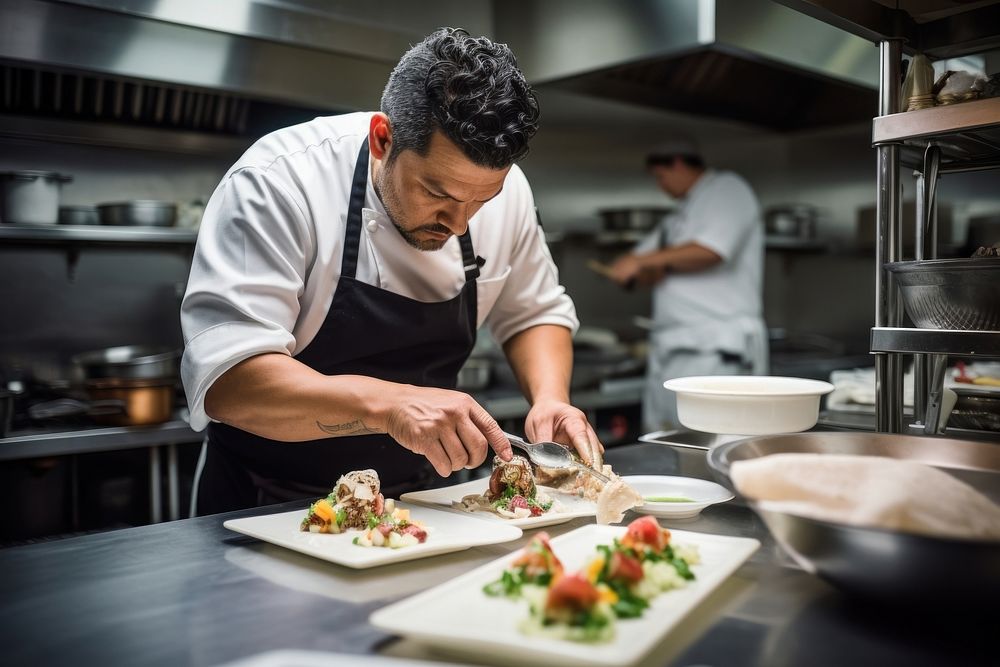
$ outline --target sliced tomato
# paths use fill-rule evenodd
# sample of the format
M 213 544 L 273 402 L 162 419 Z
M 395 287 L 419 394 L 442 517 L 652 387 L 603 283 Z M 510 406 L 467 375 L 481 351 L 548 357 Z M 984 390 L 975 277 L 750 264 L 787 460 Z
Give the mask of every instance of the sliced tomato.
M 565 609 L 570 609 L 580 611 L 586 611 L 593 607 L 600 599 L 600 593 L 596 587 L 581 574 L 571 574 L 559 578 L 554 582 L 549 591 L 546 602 L 546 610 L 551 611 Z
M 660 527 L 655 518 L 651 516 L 645 516 L 634 521 L 628 526 L 625 538 L 622 542 L 628 546 L 633 546 L 637 543 L 647 545 L 658 551 L 662 551 L 668 544 L 670 535 L 669 531 Z
M 637 559 L 621 552 L 613 552 L 608 570 L 608 578 L 614 580 L 618 580 L 630 583 L 638 582 L 642 579 L 644 575 L 641 562 Z

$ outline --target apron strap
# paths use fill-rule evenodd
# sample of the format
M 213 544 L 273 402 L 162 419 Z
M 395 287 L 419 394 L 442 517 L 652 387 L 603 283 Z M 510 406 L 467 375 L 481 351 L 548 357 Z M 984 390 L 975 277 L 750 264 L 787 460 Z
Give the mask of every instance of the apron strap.
M 473 247 L 471 237 L 471 230 L 467 229 L 466 233 L 459 237 L 459 241 L 462 253 L 463 266 L 465 273 L 466 282 L 474 281 L 480 276 L 480 269 L 485 263 L 484 259 L 476 256 Z
M 341 276 L 355 278 L 357 266 L 362 228 L 362 210 L 366 196 L 369 159 L 369 142 L 366 136 L 359 152 L 352 183 L 346 227 L 345 242 L 341 271 Z

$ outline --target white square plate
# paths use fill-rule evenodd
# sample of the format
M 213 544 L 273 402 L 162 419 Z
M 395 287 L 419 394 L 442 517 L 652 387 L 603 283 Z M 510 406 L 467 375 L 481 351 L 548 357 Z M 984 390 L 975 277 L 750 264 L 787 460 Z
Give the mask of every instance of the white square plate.
M 487 511 L 468 512 L 452 506 L 452 502 L 460 501 L 465 496 L 484 493 L 488 485 L 489 477 L 442 488 L 402 494 L 401 500 L 458 513 L 465 516 L 488 520 L 498 523 L 530 529 L 563 523 L 574 518 L 596 515 L 596 503 L 574 495 L 566 494 L 544 486 L 537 487 L 561 505 L 562 511 L 550 511 L 539 516 L 520 519 L 509 519 Z
M 641 618 L 617 620 L 615 639 L 607 643 L 591 644 L 524 635 L 516 627 L 528 614 L 527 602 L 486 596 L 482 591 L 484 585 L 497 579 L 518 554 L 510 554 L 457 578 L 377 611 L 370 618 L 370 622 L 380 629 L 465 655 L 501 654 L 510 665 L 522 661 L 548 665 L 585 666 L 631 665 L 639 660 L 691 611 L 757 550 L 759 542 L 753 539 L 671 530 L 673 543 L 697 545 L 703 562 L 691 568 L 697 577 L 684 588 L 663 593 L 654 599 Z M 552 539 L 553 550 L 570 572 L 580 570 L 596 553 L 596 545 L 608 544 L 625 533 L 626 527 L 588 525 Z
M 422 522 L 428 533 L 427 539 L 423 544 L 397 549 L 381 547 L 361 547 L 351 542 L 361 531 L 352 530 L 338 535 L 303 532 L 299 529 L 301 520 L 307 514 L 305 509 L 276 514 L 228 520 L 222 525 L 229 529 L 283 547 L 344 566 L 360 569 L 417 559 L 439 554 L 462 550 L 475 546 L 500 543 L 518 539 L 523 533 L 517 526 L 489 524 L 476 519 L 430 508 L 413 506 L 403 503 L 396 503 L 397 507 L 411 510 L 411 519 Z

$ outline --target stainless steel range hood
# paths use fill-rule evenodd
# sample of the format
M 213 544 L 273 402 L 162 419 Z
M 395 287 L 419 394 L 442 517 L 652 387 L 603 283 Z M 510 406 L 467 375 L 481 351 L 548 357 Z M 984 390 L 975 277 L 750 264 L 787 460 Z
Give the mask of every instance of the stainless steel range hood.
M 869 42 L 769 0 L 631 0 L 627 3 L 597 0 L 522 0 L 496 8 L 497 35 L 512 46 L 526 75 L 536 86 L 557 88 L 647 106 L 730 119 L 781 130 L 789 130 L 867 120 L 877 112 L 877 49 Z
M 253 116 L 262 102 L 327 112 L 374 108 L 393 64 L 407 47 L 438 25 L 465 25 L 471 32 L 491 34 L 511 45 L 529 80 L 538 87 L 552 87 L 660 108 L 733 119 L 778 129 L 792 129 L 869 119 L 874 113 L 878 51 L 868 42 L 769 0 L 438 0 L 432 3 L 392 0 L 375 3 L 320 0 L 4 0 L 0 5 L 0 68 L 36 85 L 22 90 L 22 99 L 47 99 L 36 91 L 52 90 L 56 104 L 71 91 L 60 73 L 84 78 L 71 87 L 86 102 L 89 90 L 103 86 L 116 91 L 102 108 L 131 107 L 139 125 L 148 117 L 165 117 L 157 110 L 190 103 L 194 118 L 199 104 L 213 104 L 203 117 L 221 121 L 252 101 L 248 134 L 253 134 Z M 202 132 L 206 129 L 182 118 L 177 128 Z M 9 110 L 3 112 L 45 117 L 43 112 Z M 93 94 L 94 108 L 101 108 L 100 94 Z

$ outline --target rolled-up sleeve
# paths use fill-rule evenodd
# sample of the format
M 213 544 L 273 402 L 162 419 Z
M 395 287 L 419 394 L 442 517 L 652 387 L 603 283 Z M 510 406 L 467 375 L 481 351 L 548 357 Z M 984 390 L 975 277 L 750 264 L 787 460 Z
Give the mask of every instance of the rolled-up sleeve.
M 204 408 L 205 395 L 215 380 L 240 361 L 264 353 L 276 352 L 291 355 L 295 350 L 294 326 L 298 317 L 309 259 L 314 252 L 315 242 L 302 208 L 275 176 L 257 168 L 244 168 L 230 174 L 219 186 L 208 204 L 199 234 L 186 293 L 181 308 L 181 322 L 185 343 L 181 374 L 189 405 L 191 426 L 199 431 L 211 421 Z
M 485 321 L 495 339 L 502 344 L 518 333 L 534 326 L 548 324 L 563 326 L 575 332 L 579 325 L 573 302 L 559 281 L 558 272 L 545 241 L 543 230 L 538 224 L 531 190 L 522 172 L 515 168 L 511 173 L 505 186 L 515 188 L 517 195 L 511 206 L 512 218 L 509 222 L 516 233 L 510 259 L 511 271 L 493 307 Z

